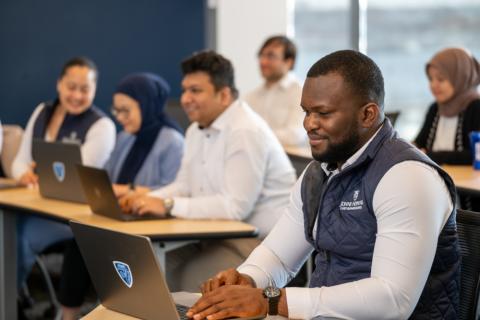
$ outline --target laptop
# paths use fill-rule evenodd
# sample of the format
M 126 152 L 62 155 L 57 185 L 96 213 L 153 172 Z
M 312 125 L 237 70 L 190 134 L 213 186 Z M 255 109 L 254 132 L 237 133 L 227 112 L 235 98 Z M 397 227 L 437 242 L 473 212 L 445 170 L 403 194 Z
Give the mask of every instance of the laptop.
M 76 222 L 70 221 L 71 227 L 98 296 L 103 306 L 115 311 L 142 319 L 163 320 L 169 320 L 190 319 L 184 315 L 189 307 L 175 304 L 155 255 L 150 239 L 147 237 L 122 233 Z M 236 318 L 239 319 L 261 319 L 264 317 Z
M 120 207 L 118 203 L 118 200 L 114 193 L 110 179 L 107 172 L 103 169 L 99 169 L 78 164 L 76 167 L 80 182 L 87 201 L 93 213 L 124 221 L 157 219 L 165 219 L 159 216 L 146 214 L 141 216 L 132 214 L 125 214 Z
M 87 203 L 74 165 L 82 163 L 80 148 L 79 144 L 73 144 L 57 142 L 48 142 L 34 138 L 32 148 L 33 159 L 37 162 L 35 170 L 39 177 L 39 189 L 40 193 L 43 197 L 82 203 Z

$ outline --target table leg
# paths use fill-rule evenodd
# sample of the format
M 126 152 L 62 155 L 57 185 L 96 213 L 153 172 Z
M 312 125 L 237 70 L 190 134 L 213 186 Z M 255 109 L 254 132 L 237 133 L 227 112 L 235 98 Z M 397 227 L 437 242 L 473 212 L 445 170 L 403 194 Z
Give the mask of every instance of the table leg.
M 16 226 L 15 215 L 0 207 L 0 320 L 8 320 L 17 319 L 17 304 L 16 263 Z

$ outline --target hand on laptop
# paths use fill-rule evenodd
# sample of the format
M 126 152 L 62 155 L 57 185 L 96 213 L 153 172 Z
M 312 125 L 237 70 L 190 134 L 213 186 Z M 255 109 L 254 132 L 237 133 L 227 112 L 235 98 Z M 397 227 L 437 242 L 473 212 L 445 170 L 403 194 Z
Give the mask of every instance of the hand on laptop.
M 263 289 L 242 285 L 230 285 L 228 286 L 223 286 L 205 294 L 188 310 L 187 316 L 196 320 L 204 319 L 208 317 L 208 319 L 226 319 L 234 317 L 251 317 L 261 315 L 266 315 L 268 310 L 268 303 L 263 294 Z
M 130 193 L 126 195 L 119 199 L 120 206 L 125 213 L 138 214 L 136 215 L 152 214 L 163 217 L 167 214 L 167 210 L 165 209 L 164 204 L 162 199 L 148 196 L 144 194 L 138 193 Z
M 214 290 L 222 286 L 229 285 L 242 285 L 252 287 L 256 287 L 254 282 L 252 278 L 247 275 L 239 273 L 236 269 L 231 268 L 220 272 L 215 276 L 211 278 L 204 282 L 201 286 L 201 291 L 203 295 Z
M 34 172 L 34 169 L 36 165 L 34 161 L 30 164 L 30 168 L 20 177 L 19 181 L 18 181 L 20 185 L 27 186 L 32 185 L 34 186 L 38 184 L 38 174 L 37 176 Z

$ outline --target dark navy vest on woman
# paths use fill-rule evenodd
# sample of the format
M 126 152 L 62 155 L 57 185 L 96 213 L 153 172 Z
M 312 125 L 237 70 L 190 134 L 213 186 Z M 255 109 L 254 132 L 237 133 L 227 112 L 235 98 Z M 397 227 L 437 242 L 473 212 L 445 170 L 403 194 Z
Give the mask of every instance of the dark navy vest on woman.
M 454 204 L 455 202 L 455 188 L 452 180 L 443 170 L 411 144 L 399 138 L 387 120 L 363 153 L 354 163 L 331 178 L 329 182 L 319 163 L 315 161 L 310 164 L 303 178 L 301 190 L 303 205 L 306 238 L 315 248 L 318 253 L 315 259 L 315 269 L 312 275 L 310 287 L 333 286 L 370 277 L 373 254 L 377 230 L 377 223 L 372 204 L 374 191 L 382 177 L 394 165 L 404 161 L 411 160 L 423 162 L 435 168 L 446 183 Z M 456 319 L 459 300 L 459 283 L 460 261 L 455 219 L 456 213 L 455 207 L 440 234 L 432 267 L 420 299 L 410 319 Z M 315 239 L 312 232 L 317 220 Z
M 83 144 L 85 141 L 86 135 L 91 126 L 99 119 L 106 116 L 104 112 L 92 105 L 89 109 L 80 114 L 76 115 L 69 114 L 67 113 L 57 135 L 56 141 L 71 143 Z M 58 105 L 58 100 L 51 102 L 46 102 L 43 108 L 39 114 L 34 124 L 33 131 L 33 137 L 35 138 L 44 139 L 47 128 L 56 106 Z

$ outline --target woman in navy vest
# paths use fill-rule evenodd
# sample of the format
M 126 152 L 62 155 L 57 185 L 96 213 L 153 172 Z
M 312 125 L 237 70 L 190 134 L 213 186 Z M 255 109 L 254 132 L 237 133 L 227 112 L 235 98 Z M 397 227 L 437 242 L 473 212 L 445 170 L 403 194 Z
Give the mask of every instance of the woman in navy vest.
M 34 172 L 34 160 L 32 156 L 32 138 L 69 143 L 77 143 L 81 145 L 81 154 L 83 164 L 96 167 L 103 167 L 108 159 L 115 144 L 116 129 L 114 123 L 99 109 L 93 105 L 98 74 L 95 64 L 89 59 L 82 57 L 78 57 L 70 60 L 64 65 L 57 83 L 58 98 L 51 102 L 41 103 L 34 111 L 28 122 L 19 150 L 12 167 L 13 174 L 20 184 L 35 186 L 39 178 Z M 17 282 L 19 286 L 23 284 L 35 260 L 36 255 L 53 244 L 74 237 L 68 225 L 37 217 L 25 215 L 17 219 L 17 246 L 18 272 Z
M 170 89 L 166 81 L 159 76 L 149 73 L 139 73 L 130 75 L 121 80 L 116 89 L 113 98 L 112 113 L 123 127 L 123 131 L 118 134 L 116 144 L 111 156 L 105 167 L 111 179 L 115 183 L 113 188 L 119 197 L 134 187 L 137 191 L 147 192 L 151 188 L 158 188 L 168 184 L 173 181 L 179 168 L 183 154 L 183 134 L 179 126 L 165 114 L 164 108 Z M 89 277 L 76 243 L 72 241 L 69 245 L 65 255 L 59 294 L 59 300 L 63 306 L 62 311 L 63 319 L 77 319 L 79 308 L 83 302 L 90 283 Z

